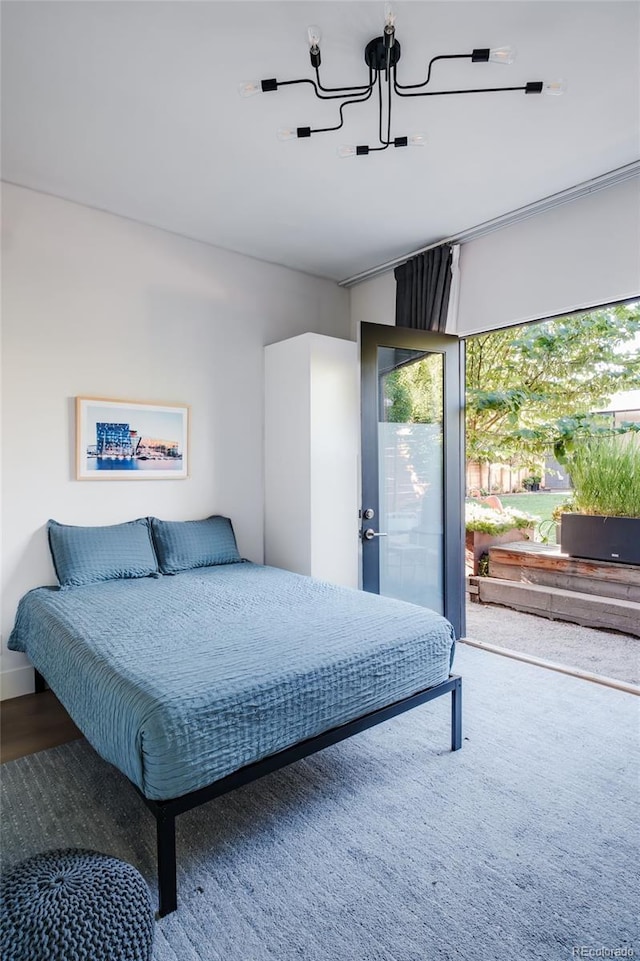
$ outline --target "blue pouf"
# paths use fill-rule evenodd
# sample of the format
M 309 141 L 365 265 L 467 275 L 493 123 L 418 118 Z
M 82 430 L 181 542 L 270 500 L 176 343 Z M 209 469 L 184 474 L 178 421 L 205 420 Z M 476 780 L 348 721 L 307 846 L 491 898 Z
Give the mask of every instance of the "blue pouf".
M 5 961 L 137 961 L 150 961 L 154 930 L 154 915 L 146 882 L 134 867 L 118 859 L 96 852 L 81 850 L 56 850 L 35 856 L 16 866 L 1 882 L 0 933 L 0 957 Z

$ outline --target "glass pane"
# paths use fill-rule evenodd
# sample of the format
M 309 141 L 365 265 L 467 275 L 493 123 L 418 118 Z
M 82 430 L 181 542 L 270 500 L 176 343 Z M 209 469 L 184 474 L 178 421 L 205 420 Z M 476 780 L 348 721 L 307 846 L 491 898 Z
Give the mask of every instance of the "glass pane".
M 414 350 L 378 347 L 379 419 L 378 429 L 379 473 L 379 531 L 387 533 L 380 540 L 380 594 L 432 608 L 442 614 L 444 609 L 443 558 L 443 393 L 444 359 L 442 354 Z

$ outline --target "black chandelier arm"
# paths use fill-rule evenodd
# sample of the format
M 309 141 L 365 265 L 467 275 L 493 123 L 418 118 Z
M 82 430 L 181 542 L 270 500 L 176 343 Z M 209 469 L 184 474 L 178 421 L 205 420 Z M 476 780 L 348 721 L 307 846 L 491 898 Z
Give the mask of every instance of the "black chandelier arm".
M 370 148 L 372 150 L 377 150 L 386 149 L 391 143 L 390 133 L 391 125 L 391 111 L 392 107 L 391 84 L 387 81 L 388 98 L 387 109 L 387 135 L 385 140 L 382 135 L 383 115 L 381 74 L 379 71 L 378 76 L 378 89 L 379 111 L 379 141 L 382 147 Z
M 441 60 L 467 59 L 471 60 L 474 54 L 457 54 L 455 55 L 439 55 L 433 58 L 429 63 L 427 77 L 423 83 L 403 85 L 397 82 L 396 70 L 394 67 L 394 87 L 397 93 L 401 90 L 407 90 L 420 88 L 426 86 L 430 81 L 432 68 L 434 63 Z
M 364 102 L 371 97 L 373 90 L 373 85 L 372 85 L 365 96 L 344 101 L 340 106 L 339 110 L 340 116 L 340 123 L 336 126 L 312 129 L 310 131 L 311 134 L 316 133 L 333 131 L 341 129 L 344 124 L 344 120 L 343 111 L 346 106 L 351 104 Z
M 378 90 L 378 98 L 379 120 L 379 126 L 378 137 L 380 144 L 384 145 L 385 141 L 383 140 L 382 133 L 383 117 L 382 96 L 381 73 L 382 72 L 378 72 L 377 82 Z
M 400 90 L 396 88 L 396 95 L 404 97 L 444 96 L 449 95 L 484 93 L 516 91 L 520 91 L 527 92 L 527 87 L 523 85 L 521 86 L 498 87 L 482 88 L 475 88 L 456 90 L 432 91 L 425 91 L 410 93 L 404 93 Z M 530 92 L 538 92 L 537 90 Z
M 311 79 L 304 78 L 286 81 L 277 81 L 277 88 L 288 85 L 303 84 L 310 84 L 314 89 L 315 94 L 318 99 L 323 100 L 343 99 L 348 95 L 344 93 L 339 94 L 324 95 L 318 91 L 317 84 Z M 364 90 L 369 89 L 365 87 Z
M 357 86 L 347 86 L 335 88 L 328 88 L 323 86 L 320 80 L 319 69 L 317 66 L 315 69 L 318 88 L 323 92 L 332 93 L 337 93 L 341 91 L 348 93 L 357 91 L 362 92 L 369 90 L 373 86 L 372 73 L 372 69 L 369 67 L 369 82 L 367 85 Z
M 387 80 L 388 94 L 387 131 L 387 138 L 383 141 L 382 132 L 382 89 L 380 73 L 378 75 L 379 101 L 379 140 L 382 146 L 374 147 L 369 147 L 368 152 L 378 152 L 386 150 L 391 144 L 390 136 L 391 122 L 391 84 Z
M 304 78 L 286 81 L 277 81 L 277 87 L 299 84 L 310 84 L 314 89 L 315 94 L 318 99 L 324 100 L 343 99 L 347 96 L 350 89 L 356 90 L 367 91 L 371 94 L 374 84 L 370 67 L 370 81 L 369 85 L 359 88 L 333 88 L 337 90 L 342 89 L 343 93 L 324 94 L 319 92 L 319 88 L 315 81 L 309 78 Z M 320 87 L 320 90 L 325 90 L 325 88 Z

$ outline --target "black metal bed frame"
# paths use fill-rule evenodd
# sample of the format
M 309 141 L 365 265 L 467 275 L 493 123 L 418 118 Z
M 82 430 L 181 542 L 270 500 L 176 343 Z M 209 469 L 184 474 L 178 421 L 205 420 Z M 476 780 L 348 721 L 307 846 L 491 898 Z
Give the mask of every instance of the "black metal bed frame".
M 462 745 L 462 677 L 451 674 L 446 681 L 315 736 L 240 769 L 196 791 L 171 799 L 158 801 L 147 798 L 140 789 L 133 785 L 144 802 L 156 819 L 159 908 L 159 917 L 166 916 L 177 909 L 177 888 L 175 820 L 177 816 L 336 743 L 440 696 L 451 693 L 451 751 L 458 751 Z M 36 693 L 45 690 L 45 681 L 36 670 Z

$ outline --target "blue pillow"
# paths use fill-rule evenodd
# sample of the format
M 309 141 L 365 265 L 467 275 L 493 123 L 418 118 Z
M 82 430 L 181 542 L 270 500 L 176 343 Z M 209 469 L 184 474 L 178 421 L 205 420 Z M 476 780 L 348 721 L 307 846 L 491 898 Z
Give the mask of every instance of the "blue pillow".
M 162 521 L 155 517 L 151 518 L 152 531 L 160 568 L 162 574 L 174 574 L 182 571 L 200 567 L 236 563 L 241 562 L 230 518 L 215 515 L 203 520 L 178 522 Z
M 93 527 L 69 526 L 49 519 L 48 526 L 49 544 L 57 577 L 62 587 L 79 586 L 112 579 L 144 577 L 158 573 L 158 565 L 154 550 L 148 517 L 116 525 Z

